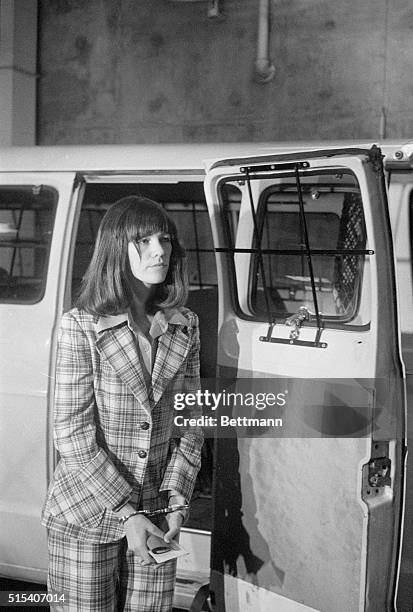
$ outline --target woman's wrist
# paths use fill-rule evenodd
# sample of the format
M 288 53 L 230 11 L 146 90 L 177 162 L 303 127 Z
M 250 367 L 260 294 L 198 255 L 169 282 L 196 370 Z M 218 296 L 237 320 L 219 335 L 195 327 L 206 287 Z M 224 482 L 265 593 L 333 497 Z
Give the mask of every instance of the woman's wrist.
M 176 491 L 170 490 L 168 496 L 168 501 L 169 505 L 174 504 L 184 505 L 189 503 L 185 496 Z
M 127 503 L 127 504 L 123 506 L 118 510 L 114 511 L 115 517 L 116 515 L 119 519 L 123 517 L 131 514 L 135 512 L 137 510 L 129 503 Z
M 169 491 L 168 504 L 169 506 L 176 505 L 187 505 L 188 501 L 185 496 L 175 491 Z M 181 509 L 176 511 L 182 516 L 182 524 L 184 525 L 188 518 L 189 514 L 189 508 L 187 509 Z

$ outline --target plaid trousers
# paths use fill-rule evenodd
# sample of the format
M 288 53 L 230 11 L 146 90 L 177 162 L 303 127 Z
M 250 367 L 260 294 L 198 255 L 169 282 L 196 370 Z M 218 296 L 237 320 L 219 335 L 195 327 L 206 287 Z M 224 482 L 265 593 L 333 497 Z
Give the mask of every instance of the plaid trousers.
M 51 604 L 51 612 L 170 612 L 172 608 L 176 569 L 176 559 L 160 565 L 141 566 L 135 560 L 134 554 L 127 549 L 126 538 L 112 543 L 92 543 L 49 529 L 48 534 L 49 561 L 48 580 L 48 589 L 50 593 L 64 595 L 66 601 Z

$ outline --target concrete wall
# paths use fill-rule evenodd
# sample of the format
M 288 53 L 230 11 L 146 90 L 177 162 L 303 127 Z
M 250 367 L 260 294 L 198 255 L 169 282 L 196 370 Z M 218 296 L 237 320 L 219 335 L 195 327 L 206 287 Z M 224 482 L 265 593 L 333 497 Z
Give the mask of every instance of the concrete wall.
M 254 80 L 259 0 L 221 0 L 226 17 L 223 21 L 207 19 L 208 2 L 175 2 L 163 0 L 40 0 L 39 78 L 38 101 L 38 144 L 126 143 L 270 140 L 341 138 L 413 137 L 413 4 L 405 0 L 272 0 L 271 54 L 276 70 L 274 79 L 265 85 Z
M 37 76 L 36 72 L 37 58 L 36 48 L 37 44 L 37 0 L 0 0 L 0 146 L 21 145 L 32 145 L 36 143 L 36 86 Z

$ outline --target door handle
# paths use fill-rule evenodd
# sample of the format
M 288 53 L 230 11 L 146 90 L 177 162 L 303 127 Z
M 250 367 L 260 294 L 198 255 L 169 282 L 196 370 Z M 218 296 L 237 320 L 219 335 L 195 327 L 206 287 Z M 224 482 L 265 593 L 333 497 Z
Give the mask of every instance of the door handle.
M 304 321 L 309 320 L 310 318 L 310 312 L 306 306 L 301 306 L 296 313 L 288 317 L 285 321 L 285 325 L 293 327 L 290 333 L 289 338 L 293 340 L 297 339 L 300 333 L 300 329 Z
M 289 338 L 282 338 L 272 337 L 273 330 L 275 326 L 275 321 L 269 324 L 268 330 L 266 336 L 260 336 L 259 339 L 262 342 L 271 343 L 284 344 L 317 348 L 327 348 L 328 344 L 325 342 L 321 342 L 320 339 L 322 328 L 318 328 L 315 339 L 314 341 L 306 340 L 299 340 L 300 329 L 304 321 L 309 321 L 311 316 L 315 313 L 310 312 L 306 306 L 301 306 L 296 313 L 284 320 L 284 324 L 293 328 L 290 333 Z

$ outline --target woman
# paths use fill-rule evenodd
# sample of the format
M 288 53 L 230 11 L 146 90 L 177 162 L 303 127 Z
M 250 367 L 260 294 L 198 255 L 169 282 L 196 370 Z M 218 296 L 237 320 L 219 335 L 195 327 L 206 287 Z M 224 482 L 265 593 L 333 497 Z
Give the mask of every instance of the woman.
M 49 560 L 48 589 L 66 600 L 53 608 L 79 612 L 84 610 L 97 611 L 128 610 L 154 612 L 171 610 L 175 578 L 175 561 L 156 566 L 148 552 L 147 539 L 152 533 L 169 542 L 177 536 L 184 520 L 200 464 L 202 436 L 198 429 L 183 432 L 179 438 L 173 437 L 173 392 L 199 388 L 199 343 L 198 320 L 195 314 L 183 307 L 187 294 L 185 254 L 179 243 L 175 224 L 159 204 L 145 198 L 130 196 L 117 201 L 108 211 L 102 221 L 91 263 L 85 276 L 77 306 L 63 316 L 58 341 L 54 422 L 54 439 L 60 458 L 45 504 L 42 520 L 48 531 Z M 174 509 L 162 518 L 145 516 L 137 510 L 155 511 L 172 505 Z

